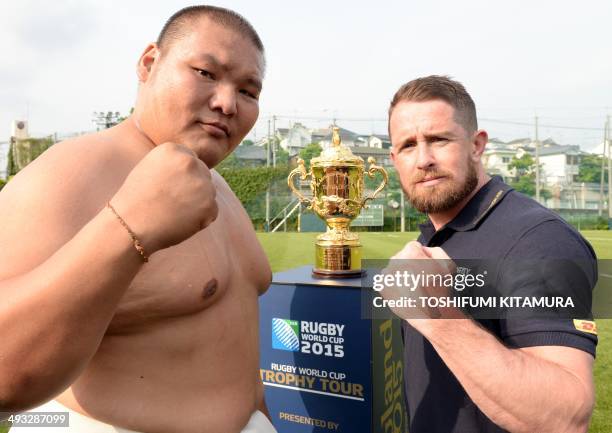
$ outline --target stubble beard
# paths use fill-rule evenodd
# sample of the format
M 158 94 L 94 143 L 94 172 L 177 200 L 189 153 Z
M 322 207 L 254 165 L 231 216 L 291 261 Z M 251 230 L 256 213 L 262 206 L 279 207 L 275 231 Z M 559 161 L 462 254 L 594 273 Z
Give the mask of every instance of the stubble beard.
M 423 172 L 420 178 L 442 176 L 447 176 L 447 179 L 441 185 L 437 185 L 429 188 L 418 188 L 422 191 L 418 192 L 412 180 L 409 188 L 403 188 L 408 199 L 414 208 L 423 213 L 432 214 L 448 211 L 457 205 L 474 191 L 478 183 L 478 175 L 475 164 L 469 159 L 467 165 L 466 177 L 464 181 L 460 183 L 454 182 L 454 180 L 450 175 L 434 170 Z

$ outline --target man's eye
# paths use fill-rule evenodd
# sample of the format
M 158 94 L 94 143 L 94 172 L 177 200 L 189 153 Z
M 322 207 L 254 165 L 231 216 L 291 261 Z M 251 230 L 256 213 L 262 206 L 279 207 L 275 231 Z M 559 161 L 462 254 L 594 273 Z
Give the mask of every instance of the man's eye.
M 196 69 L 197 72 L 202 76 L 214 80 L 214 75 L 210 72 L 206 70 L 200 69 Z
M 400 150 L 401 151 L 406 150 L 410 150 L 416 146 L 416 143 L 412 142 L 407 142 L 403 144 Z
M 255 94 L 247 90 L 243 90 L 245 89 L 241 90 L 240 89 L 240 93 L 245 95 L 253 99 L 258 100 L 258 95 Z

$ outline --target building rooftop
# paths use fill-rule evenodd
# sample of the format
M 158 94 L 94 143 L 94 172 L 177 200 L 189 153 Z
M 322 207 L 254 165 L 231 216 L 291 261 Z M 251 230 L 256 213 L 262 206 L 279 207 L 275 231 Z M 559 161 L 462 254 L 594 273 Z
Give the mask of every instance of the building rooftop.
M 539 150 L 539 155 L 542 156 L 562 154 L 569 154 L 576 155 L 582 153 L 578 145 L 550 145 L 547 147 L 541 147 Z
M 265 160 L 267 159 L 265 147 L 252 145 L 253 146 L 239 146 L 235 149 L 234 153 L 237 158 L 245 160 Z
M 331 139 L 332 133 L 332 129 L 335 125 L 331 125 L 326 128 L 316 129 L 312 131 L 313 140 L 315 140 L 315 137 L 320 139 L 324 139 L 328 138 Z M 339 132 L 341 140 L 349 140 L 353 141 L 357 139 L 360 135 L 352 131 L 339 127 Z

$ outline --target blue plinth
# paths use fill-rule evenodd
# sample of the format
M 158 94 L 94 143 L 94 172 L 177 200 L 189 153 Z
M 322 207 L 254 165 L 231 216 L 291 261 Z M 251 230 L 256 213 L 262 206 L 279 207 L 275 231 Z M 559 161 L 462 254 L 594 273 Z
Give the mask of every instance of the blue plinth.
M 274 424 L 279 432 L 360 432 L 405 432 L 407 423 L 403 397 L 402 362 L 402 346 L 399 322 L 395 320 L 373 320 L 361 319 L 361 278 L 334 280 L 312 278 L 310 265 L 275 274 L 270 288 L 260 299 L 260 370 L 265 389 L 266 401 Z

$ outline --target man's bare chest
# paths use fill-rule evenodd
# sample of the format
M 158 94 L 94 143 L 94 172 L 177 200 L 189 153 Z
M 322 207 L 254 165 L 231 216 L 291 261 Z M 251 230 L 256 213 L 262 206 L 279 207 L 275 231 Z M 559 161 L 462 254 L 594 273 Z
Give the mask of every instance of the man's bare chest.
M 115 315 L 108 329 L 109 333 L 137 332 L 143 327 L 169 319 L 200 313 L 221 302 L 228 297 L 242 296 L 240 292 L 260 292 L 267 287 L 269 269 L 267 260 L 256 241 L 254 234 L 244 232 L 240 243 L 230 230 L 230 226 L 219 220 L 210 226 L 182 243 L 152 255 L 149 261 L 134 279 L 120 302 Z M 246 226 L 245 230 L 253 230 Z

